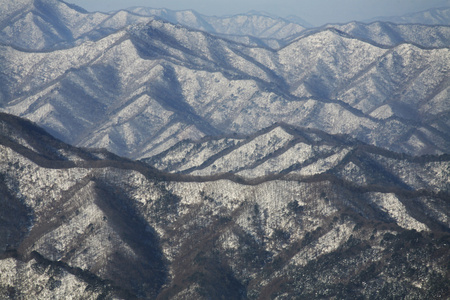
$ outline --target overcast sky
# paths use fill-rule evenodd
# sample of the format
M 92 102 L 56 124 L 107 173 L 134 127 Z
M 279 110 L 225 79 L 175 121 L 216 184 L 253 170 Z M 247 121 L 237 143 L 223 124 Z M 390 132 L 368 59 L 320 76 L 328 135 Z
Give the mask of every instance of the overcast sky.
M 200 13 L 207 15 L 225 15 L 243 13 L 253 10 L 263 11 L 283 17 L 290 15 L 295 15 L 300 17 L 312 24 L 318 26 L 326 23 L 341 22 L 345 22 L 355 20 L 365 20 L 379 16 L 396 16 L 424 10 L 435 7 L 443 7 L 450 6 L 450 0 L 126 0 L 66 0 L 66 2 L 73 3 L 84 8 L 89 11 L 106 11 L 117 10 L 134 6 L 142 6 L 156 8 L 166 8 L 174 10 L 193 9 Z

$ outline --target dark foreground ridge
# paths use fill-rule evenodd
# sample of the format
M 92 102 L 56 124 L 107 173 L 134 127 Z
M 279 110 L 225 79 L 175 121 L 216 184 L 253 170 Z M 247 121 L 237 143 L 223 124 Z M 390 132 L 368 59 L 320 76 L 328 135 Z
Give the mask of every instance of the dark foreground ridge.
M 350 297 L 380 299 L 391 297 L 422 299 L 442 299 L 450 296 L 450 244 L 448 180 L 432 184 L 425 182 L 420 186 L 405 183 L 405 178 L 398 176 L 387 185 L 383 180 L 393 170 L 372 170 L 382 181 L 365 184 L 342 176 L 343 163 L 327 173 L 311 176 L 295 176 L 291 174 L 274 174 L 260 178 L 247 179 L 231 173 L 208 176 L 198 176 L 164 173 L 143 163 L 121 158 L 102 150 L 79 149 L 62 143 L 28 121 L 0 113 L 0 144 L 2 156 L 0 163 L 0 220 L 0 297 L 32 299 L 61 298 L 75 295 L 80 298 L 161 299 L 255 299 L 330 298 L 345 299 Z M 357 142 L 359 146 L 347 159 L 369 167 L 381 167 L 363 161 L 371 151 L 392 159 L 391 165 L 407 161 L 418 168 L 432 168 L 436 172 L 448 172 L 448 157 L 431 156 L 416 158 L 384 151 Z M 347 138 L 336 136 L 333 140 L 350 142 Z

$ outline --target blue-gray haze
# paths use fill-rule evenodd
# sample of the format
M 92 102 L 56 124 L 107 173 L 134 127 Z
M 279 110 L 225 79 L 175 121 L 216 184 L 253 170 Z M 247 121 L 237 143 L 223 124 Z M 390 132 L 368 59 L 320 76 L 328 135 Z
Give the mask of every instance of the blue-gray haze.
M 121 0 L 65 0 L 68 2 L 76 4 L 90 11 L 106 11 L 117 10 L 134 6 L 142 6 L 156 8 L 165 8 L 176 10 L 193 9 L 202 14 L 223 16 L 223 15 L 244 13 L 253 10 L 262 11 L 283 17 L 290 15 L 296 15 L 317 26 L 327 23 L 344 22 L 355 20 L 365 20 L 380 16 L 398 16 L 431 8 L 450 6 L 450 0 L 219 0 L 129 0 L 125 1 Z

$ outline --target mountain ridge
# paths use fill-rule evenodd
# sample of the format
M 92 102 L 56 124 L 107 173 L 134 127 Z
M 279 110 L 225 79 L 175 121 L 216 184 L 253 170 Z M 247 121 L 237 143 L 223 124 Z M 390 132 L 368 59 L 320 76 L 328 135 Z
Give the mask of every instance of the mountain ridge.
M 202 104 L 192 98 L 197 92 L 198 86 L 189 87 L 187 82 L 180 82 L 178 78 L 194 78 L 196 82 L 205 82 L 203 75 L 212 74 L 216 79 L 215 83 L 210 82 L 211 86 L 222 86 L 228 82 L 238 87 L 246 93 L 240 92 L 243 97 L 265 97 L 272 95 L 279 99 L 286 99 L 282 102 L 288 101 L 299 108 L 311 101 L 319 103 L 324 107 L 334 105 L 343 111 L 349 111 L 353 115 L 367 119 L 362 122 L 380 122 L 367 112 L 361 112 L 361 108 L 369 112 L 376 111 L 384 103 L 367 105 L 367 100 L 359 104 L 351 102 L 354 97 L 352 89 L 357 88 L 362 84 L 372 83 L 375 78 L 372 74 L 376 68 L 382 67 L 388 70 L 385 76 L 391 76 L 389 72 L 398 77 L 401 74 L 394 74 L 400 71 L 406 74 L 411 73 L 406 69 L 397 71 L 388 65 L 383 66 L 382 58 L 390 58 L 400 52 L 410 51 L 415 55 L 423 56 L 423 61 L 429 63 L 436 58 L 429 54 L 434 54 L 437 59 L 433 67 L 442 69 L 440 77 L 435 77 L 442 82 L 440 90 L 435 92 L 436 96 L 430 97 L 441 97 L 439 93 L 443 94 L 448 88 L 448 84 L 445 84 L 445 63 L 437 65 L 437 61 L 444 59 L 446 49 L 430 50 L 421 50 L 415 46 L 405 45 L 393 47 L 383 57 L 381 53 L 388 50 L 381 50 L 372 45 L 356 40 L 345 38 L 331 30 L 321 32 L 318 36 L 314 35 L 296 41 L 278 51 L 255 47 L 248 48 L 242 44 L 230 42 L 202 32 L 185 29 L 182 27 L 159 21 L 154 21 L 146 25 L 139 25 L 130 31 L 121 31 L 97 42 L 84 44 L 76 48 L 63 50 L 58 52 L 40 53 L 42 57 L 56 56 L 57 53 L 78 57 L 88 49 L 94 50 L 100 56 L 95 56 L 93 51 L 90 55 L 92 59 L 90 64 L 86 59 L 85 67 L 80 64 L 63 69 L 54 69 L 57 73 L 66 74 L 64 78 L 58 79 L 52 85 L 56 87 L 65 81 L 64 86 L 70 87 L 76 82 L 77 89 L 82 89 L 84 94 L 87 90 L 97 102 L 103 106 L 107 103 L 103 97 L 117 97 L 106 90 L 98 91 L 98 84 L 110 86 L 115 95 L 124 93 L 122 97 L 126 99 L 135 99 L 141 101 L 159 101 L 156 110 L 163 109 L 173 116 L 173 105 L 165 106 L 167 103 L 166 90 L 172 90 L 173 99 L 182 99 L 182 103 L 187 103 L 192 109 L 186 109 L 181 113 L 190 112 L 195 112 L 191 121 L 188 121 L 189 126 L 183 128 L 191 128 L 193 135 L 199 137 L 208 133 L 191 126 L 195 124 L 193 120 L 197 118 L 202 124 L 211 124 L 203 128 L 214 128 L 219 132 L 225 130 L 231 130 L 219 126 L 214 120 L 216 112 L 211 108 L 206 113 L 201 109 L 208 103 Z M 129 78 L 125 79 L 121 72 L 130 76 L 140 76 L 145 73 L 142 67 L 138 67 L 131 71 L 125 63 L 126 59 L 130 60 L 126 64 L 141 62 L 153 69 L 154 75 L 160 77 L 159 82 L 152 80 L 149 88 L 134 84 L 134 91 L 132 91 Z M 353 70 L 354 76 L 346 70 L 352 70 L 348 64 L 349 58 L 343 54 L 340 47 L 346 47 L 346 51 L 351 48 L 359 49 L 358 52 L 371 51 L 374 60 L 370 63 L 363 62 L 358 68 L 363 72 L 358 73 Z M 413 112 L 418 109 L 414 107 L 408 108 L 409 104 L 390 107 L 389 103 L 385 103 L 384 111 L 390 113 L 383 118 L 388 122 L 399 122 L 408 126 L 417 126 L 405 119 L 402 110 L 408 109 Z M 336 69 L 329 73 L 328 79 L 321 76 L 324 71 L 329 70 L 324 61 L 339 59 L 328 52 L 340 54 L 341 65 L 332 66 Z M 191 39 L 203 39 L 203 42 L 195 45 L 190 45 L 188 40 L 181 42 L 174 37 L 192 35 Z M 111 54 L 116 51 L 123 53 L 121 61 L 112 63 Z M 322 56 L 311 58 L 304 55 L 305 51 L 320 51 Z M 300 65 L 289 65 L 286 61 L 292 61 L 296 55 L 301 55 Z M 438 113 L 445 113 L 445 104 L 432 108 Z M 9 102 L 7 95 L 11 92 L 3 91 L 3 102 Z M 66 97 L 72 98 L 74 94 L 68 90 L 57 88 L 65 93 L 70 92 Z M 4 74 L 5 82 L 13 80 L 9 74 Z M 33 79 L 38 85 L 42 85 L 39 75 Z M 12 103 L 19 101 L 24 96 L 12 96 L 14 99 Z M 371 76 L 370 80 L 360 81 L 360 76 Z M 46 128 L 54 131 L 51 132 L 61 134 L 61 129 Z M 113 149 L 122 155 L 126 153 L 114 146 Z M 232 109 L 243 109 L 234 106 L 233 102 L 228 102 Z M 42 92 L 49 88 L 48 83 L 43 84 Z M 347 80 L 342 76 L 337 80 L 337 74 L 346 74 Z M 200 48 L 209 52 L 196 54 Z M 13 52 L 10 57 L 19 56 L 19 52 Z M 258 130 L 271 124 L 252 129 L 248 131 Z M 29 57 L 37 58 L 37 54 L 29 53 Z M 83 76 L 75 81 L 75 73 Z M 110 84 L 111 79 L 116 82 L 116 88 Z M 42 93 L 33 91 L 33 98 Z M 412 80 L 423 80 L 416 77 L 409 75 Z M 324 124 L 317 124 L 318 128 L 325 129 Z M 351 87 L 347 91 L 338 85 Z M 22 115 L 25 107 L 16 112 Z M 289 82 L 288 78 L 295 78 L 296 82 Z M 415 59 L 414 64 L 421 64 L 420 60 Z M 341 98 L 342 96 L 349 97 L 345 94 L 351 95 L 350 99 Z M 115 77 L 106 79 L 103 74 Z M 7 110 L 11 112 L 17 111 L 12 107 Z M 308 67 L 302 61 L 310 61 Z M 219 93 L 224 93 L 223 87 L 220 87 Z M 333 89 L 337 89 L 333 95 L 329 95 Z M 146 154 L 138 154 L 133 157 L 141 157 Z M 308 127 L 307 123 L 296 124 Z M 398 86 L 392 85 L 392 89 L 398 89 Z M 389 119 L 398 116 L 403 119 Z M 334 43 L 329 43 L 330 38 L 334 39 Z M 104 147 L 104 144 L 95 146 L 90 144 L 95 147 Z M 8 64 L 16 64 L 11 59 Z M 40 66 L 35 72 L 43 70 Z M 214 95 L 206 95 L 202 96 L 208 98 Z M 167 40 L 172 40 L 171 44 L 167 44 Z M 275 119 L 274 121 L 283 121 L 283 119 Z M 93 128 L 99 128 L 99 125 L 94 125 Z M 236 128 L 231 131 L 242 131 Z M 199 46 L 203 43 L 208 47 Z M 353 54 L 354 58 L 361 56 Z M 379 78 L 383 81 L 389 78 Z M 357 41 L 358 46 L 352 44 Z M 362 69 L 366 65 L 370 68 Z M 54 76 L 47 72 L 47 76 Z M 447 147 L 440 146 L 440 150 Z M 297 74 L 300 69 L 303 73 Z M 36 114 L 33 120 L 37 121 Z M 442 98 L 441 103 L 446 103 Z M 108 72 L 100 71 L 108 69 Z M 88 76 L 88 80 L 82 78 Z M 439 120 L 434 118 L 432 122 Z M 309 122 L 305 118 L 303 122 Z M 159 66 L 154 64 L 160 62 Z M 195 115 L 200 116 L 199 120 Z M 354 65 L 356 61 L 350 63 Z M 307 68 L 312 68 L 309 72 Z M 87 83 L 82 83 L 81 79 Z M 89 117 L 89 113 L 84 115 Z M 440 131 L 445 135 L 445 131 Z M 371 97 L 380 97 L 375 95 Z M 113 42 L 115 38 L 117 42 Z
M 372 170 L 392 169 L 392 164 L 401 164 L 404 170 L 395 172 L 381 171 L 382 177 L 387 178 L 382 185 L 388 188 L 393 182 L 407 190 L 425 183 L 427 177 L 434 177 L 435 182 L 440 182 L 444 187 L 448 176 L 436 173 L 432 175 L 422 170 L 416 170 L 416 179 L 410 178 L 403 181 L 399 179 L 406 170 L 415 168 L 415 163 L 431 164 L 438 162 L 448 166 L 449 154 L 438 156 L 428 156 L 414 157 L 389 151 L 366 144 L 353 139 L 348 136 L 336 135 L 330 135 L 314 129 L 296 128 L 287 124 L 276 124 L 247 137 L 239 136 L 230 136 L 223 138 L 207 138 L 197 142 L 182 141 L 158 155 L 142 161 L 161 170 L 179 174 L 187 174 L 195 176 L 216 176 L 220 177 L 226 174 L 235 174 L 239 176 L 239 183 L 254 182 L 260 183 L 266 180 L 310 180 L 307 178 L 325 178 L 329 180 L 336 180 L 346 185 L 345 181 L 350 178 L 360 186 L 380 185 L 383 180 L 375 175 L 370 176 L 360 175 L 365 173 L 377 173 Z M 350 169 L 359 174 L 359 179 L 348 173 Z M 265 148 L 258 148 L 258 144 Z M 426 188 L 433 189 L 430 185 Z
M 0 41 L 4 44 L 11 44 L 24 49 L 37 50 L 54 50 L 76 46 L 87 40 L 95 41 L 119 30 L 129 25 L 148 22 L 156 18 L 183 25 L 233 39 L 264 45 L 272 45 L 276 46 L 279 44 L 277 40 L 301 31 L 304 28 L 280 18 L 269 17 L 259 14 L 250 14 L 245 16 L 249 18 L 259 18 L 263 20 L 255 20 L 257 24 L 252 28 L 253 21 L 246 22 L 250 28 L 246 29 L 241 26 L 233 29 L 227 28 L 236 22 L 225 22 L 229 25 L 220 25 L 220 18 L 204 16 L 192 11 L 171 11 L 160 9 L 135 8 L 141 14 L 134 12 L 131 8 L 108 13 L 98 12 L 89 12 L 79 7 L 60 0 L 51 0 L 47 1 L 35 0 L 24 4 L 20 7 L 9 5 L 9 9 L 15 8 L 11 14 L 16 17 L 2 20 L 3 26 L 0 26 Z M 27 27 L 29 32 L 33 32 L 33 40 L 22 35 L 23 27 Z M 279 35 L 277 31 L 264 35 L 263 32 L 271 31 L 270 27 L 280 27 L 276 30 L 282 32 L 284 27 L 286 32 Z M 187 13 L 197 19 L 197 25 L 191 22 L 191 16 L 182 16 Z M 238 30 L 241 30 L 242 38 L 238 37 Z M 261 32 L 254 28 L 263 28 Z M 288 28 L 297 26 L 298 28 Z M 7 17 L 8 13 L 3 15 Z
M 330 30 L 344 37 L 356 39 L 373 45 L 382 48 L 390 49 L 405 44 L 409 44 L 425 50 L 440 49 L 449 47 L 448 38 L 450 27 L 449 25 L 428 25 L 398 24 L 389 22 L 375 21 L 371 23 L 355 22 L 339 24 L 328 24 L 321 27 L 306 30 L 295 37 L 287 39 L 287 43 L 284 47 L 297 40 L 328 30 Z M 428 30 L 429 40 L 424 40 L 423 34 L 427 34 Z M 386 33 L 379 29 L 381 27 L 385 27 Z M 421 36 L 416 34 L 422 30 Z M 431 38 L 436 40 L 430 43 Z M 407 29 L 402 32 L 403 27 Z M 393 34 L 395 37 L 388 36 Z M 382 32 L 375 32 L 377 30 Z
M 127 10 L 147 16 L 152 15 L 156 15 L 172 23 L 183 25 L 198 30 L 206 31 L 213 34 L 220 34 L 237 36 L 242 35 L 247 36 L 253 36 L 261 38 L 269 38 L 282 39 L 304 30 L 304 26 L 298 23 L 289 24 L 287 20 L 277 16 L 273 16 L 269 14 L 253 11 L 241 14 L 229 16 L 206 16 L 192 10 L 175 11 L 166 9 L 156 9 L 140 7 L 135 7 Z M 262 18 L 262 22 L 254 23 L 259 25 L 253 25 L 251 20 L 246 19 L 243 24 L 240 19 L 244 17 L 253 18 Z M 228 25 L 236 23 L 241 28 L 232 28 Z M 283 30 L 288 31 L 283 34 Z M 290 26 L 294 28 L 286 28 Z M 281 31 L 281 34 L 276 33 Z M 270 23 L 268 27 L 267 23 Z
M 374 20 L 389 21 L 400 24 L 404 23 L 423 24 L 435 24 L 450 25 L 450 7 L 443 7 L 441 8 L 434 8 L 426 10 L 419 12 L 407 14 L 403 16 L 385 17 L 380 17 L 369 20 L 369 22 Z
M 76 148 L 57 141 L 31 123 L 10 115 L 0 114 L 1 182 L 0 193 L 7 193 L 9 198 L 0 198 L 0 206 L 8 199 L 12 208 L 21 211 L 20 202 L 28 207 L 16 221 L 0 228 L 1 241 L 18 227 L 24 231 L 0 250 L 0 293 L 4 297 L 18 296 L 39 299 L 77 295 L 81 297 L 180 299 L 188 297 L 202 299 L 223 295 L 239 299 L 262 299 L 268 294 L 283 299 L 292 295 L 311 296 L 312 291 L 328 289 L 318 297 L 361 295 L 383 298 L 388 294 L 419 297 L 445 297 L 448 293 L 448 270 L 442 262 L 448 261 L 449 217 L 448 188 L 438 183 L 437 190 L 426 186 L 406 188 L 393 180 L 392 186 L 381 185 L 363 186 L 355 180 L 352 185 L 329 174 L 304 178 L 271 178 L 267 181 L 240 182 L 239 178 L 227 177 L 205 178 L 165 175 L 157 171 L 148 174 L 125 165 L 148 167 L 107 153 Z M 32 152 L 41 148 L 41 153 L 29 159 L 4 143 L 12 138 Z M 74 163 L 66 166 L 51 165 L 41 166 L 34 164 L 45 155 L 50 161 Z M 83 165 L 73 153 L 82 153 L 94 159 Z M 351 270 L 352 274 L 337 272 L 344 265 Z M 431 256 L 436 264 L 423 268 Z M 116 159 L 115 166 L 108 163 L 108 156 Z M 402 282 L 402 288 L 390 283 L 394 280 Z M 62 149 L 66 149 L 64 157 L 55 156 Z M 399 276 L 408 265 L 408 276 Z M 5 211 L 0 209 L 0 218 L 5 219 Z M 332 270 L 322 276 L 325 266 Z M 365 281 L 365 287 L 353 283 Z M 437 162 L 443 157 L 431 157 Z M 303 274 L 304 280 L 294 274 Z
M 0 26 L 0 86 L 0 298 L 41 299 L 240 299 L 384 299 L 388 298 L 437 299 L 450 297 L 450 118 L 450 48 L 423 49 L 405 41 L 415 41 L 424 46 L 445 45 L 448 26 L 430 26 L 354 23 L 304 30 L 282 41 L 271 38 L 214 34 L 151 17 L 141 16 L 127 12 L 89 13 L 55 0 L 36 0 L 37 8 L 17 9 L 18 2 L 3 0 L 8 13 L 0 14 L 12 27 Z M 290 34 L 290 22 L 253 14 L 212 20 L 224 31 L 235 29 L 224 24 L 230 20 L 257 35 Z M 11 28 L 29 28 L 30 43 Z M 191 17 L 194 24 L 203 18 L 187 11 L 177 16 Z M 15 50 L 20 42 L 27 51 Z M 7 19 L 18 12 L 17 19 Z

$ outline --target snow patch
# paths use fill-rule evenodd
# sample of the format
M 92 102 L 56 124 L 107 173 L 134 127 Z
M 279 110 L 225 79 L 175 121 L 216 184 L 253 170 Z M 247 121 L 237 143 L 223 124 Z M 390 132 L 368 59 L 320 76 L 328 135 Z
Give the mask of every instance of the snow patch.
M 406 208 L 393 193 L 371 193 L 367 196 L 373 203 L 380 207 L 381 210 L 387 213 L 390 217 L 396 221 L 399 226 L 409 230 L 414 229 L 417 231 L 429 231 L 429 228 L 424 224 L 418 221 L 410 215 Z

